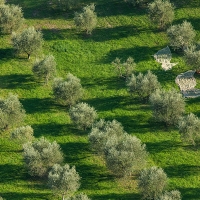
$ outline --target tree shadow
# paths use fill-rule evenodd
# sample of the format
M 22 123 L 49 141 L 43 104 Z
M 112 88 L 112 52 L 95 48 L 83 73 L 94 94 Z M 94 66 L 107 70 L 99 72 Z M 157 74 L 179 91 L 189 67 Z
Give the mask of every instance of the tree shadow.
M 27 173 L 25 172 L 27 171 L 24 166 L 15 165 L 9 164 L 3 164 L 5 165 L 0 165 L 0 183 L 5 183 L 15 180 L 26 180 Z
M 181 178 L 193 175 L 199 176 L 200 174 L 200 166 L 197 166 L 185 164 L 181 164 L 181 165 L 168 166 L 163 168 L 164 170 L 167 174 L 169 178 L 173 177 L 177 177 Z
M 179 188 L 177 189 L 181 192 L 182 198 L 184 200 L 189 200 L 187 199 L 194 200 L 199 200 L 200 194 L 200 188 Z
M 189 0 L 191 1 L 185 0 L 180 0 L 182 1 L 178 0 L 174 0 L 171 2 L 173 2 L 176 8 L 185 8 L 183 7 L 187 8 L 198 7 L 200 6 L 200 2 L 197 0 Z
M 20 100 L 23 105 L 25 109 L 28 114 L 38 113 L 55 112 L 55 110 L 59 108 L 60 109 L 65 109 L 67 108 L 63 106 L 63 107 L 55 103 L 53 99 L 51 98 L 45 98 L 41 99 L 37 98 L 26 98 L 24 99 L 20 99 Z
M 28 199 L 38 200 L 38 199 L 42 200 L 46 200 L 49 199 L 50 195 L 51 194 L 47 193 L 42 192 L 41 194 L 37 192 L 38 193 L 35 193 L 31 192 L 27 193 L 21 192 L 23 193 L 18 192 L 20 193 L 16 192 L 1 192 L 1 197 L 4 199 L 13 199 L 17 200 Z
M 133 58 L 134 58 L 135 62 L 137 63 L 141 61 L 150 60 L 152 59 L 152 55 L 154 55 L 158 50 L 162 48 L 163 47 L 156 47 L 140 46 L 136 46 L 132 48 L 123 48 L 115 50 L 110 51 L 102 62 L 106 63 L 110 63 L 117 57 L 123 60 L 126 60 L 129 56 Z
M 14 53 L 12 48 L 9 48 L 5 49 L 0 49 L 0 60 L 5 60 L 12 59 L 14 57 Z
M 0 88 L 5 89 L 22 89 L 29 90 L 37 87 L 38 85 L 38 83 L 36 83 L 34 78 L 33 75 L 16 74 L 12 74 L 10 75 L 0 75 Z
M 180 147 L 183 145 L 181 144 L 183 143 L 174 141 L 168 140 L 164 141 L 158 142 L 146 142 L 147 151 L 151 154 L 153 154 L 161 152 L 168 152 L 170 150 L 174 150 L 178 147 Z

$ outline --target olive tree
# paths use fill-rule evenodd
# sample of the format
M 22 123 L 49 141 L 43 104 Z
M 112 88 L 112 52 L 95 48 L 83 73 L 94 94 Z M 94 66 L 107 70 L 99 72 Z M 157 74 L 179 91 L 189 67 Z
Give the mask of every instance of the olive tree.
M 20 124 L 24 119 L 25 117 L 25 111 L 22 104 L 20 102 L 17 96 L 18 95 L 9 94 L 7 98 L 5 99 L 0 99 L 0 129 L 2 129 L 3 130 L 13 126 L 16 125 Z
M 184 57 L 186 61 L 186 63 L 192 67 L 194 69 L 198 71 L 199 69 L 200 71 L 200 49 L 198 48 L 196 47 L 198 46 L 192 45 L 188 47 L 186 47 L 186 49 L 184 51 Z
M 92 148 L 94 149 L 96 153 L 100 155 L 104 155 L 106 143 L 109 138 L 111 137 L 111 138 L 115 135 L 118 137 L 116 138 L 120 138 L 124 136 L 125 132 L 122 125 L 117 121 L 116 120 L 110 121 L 106 121 L 102 119 L 93 124 L 91 131 L 88 136 Z
M 49 186 L 55 193 L 60 194 L 62 195 L 62 199 L 64 200 L 66 195 L 69 196 L 70 196 L 79 189 L 80 185 L 80 177 L 76 170 L 74 166 L 71 169 L 70 166 L 67 164 L 66 163 L 63 167 L 59 164 L 54 164 L 48 175 L 48 184 Z
M 182 140 L 187 142 L 193 145 L 196 145 L 196 141 L 197 143 L 200 139 L 200 119 L 192 113 L 191 113 L 188 115 L 183 117 L 182 116 L 178 122 L 178 125 L 179 131 L 181 135 Z
M 68 200 L 92 200 L 85 194 L 82 193 L 75 195 L 67 199 Z
M 5 0 L 0 0 L 0 6 L 4 5 L 5 4 Z
M 36 54 L 40 49 L 41 51 L 43 40 L 41 31 L 36 31 L 34 27 L 30 27 L 24 30 L 20 33 L 13 33 L 12 36 L 12 41 L 13 47 L 16 51 L 18 53 L 26 53 L 28 57 L 29 60 L 31 55 L 32 54 Z
M 148 71 L 146 75 L 144 75 L 141 73 L 137 76 L 133 74 L 130 77 L 127 81 L 127 83 L 128 91 L 130 92 L 131 96 L 134 92 L 138 94 L 138 96 L 142 99 L 148 99 L 149 97 L 155 90 L 160 88 L 160 84 L 157 79 L 157 76 L 155 75 L 150 71 Z
M 193 28 L 192 24 L 189 22 L 185 21 L 181 24 L 175 25 L 173 25 L 167 29 L 167 34 L 170 41 L 170 47 L 171 45 L 174 49 L 175 50 L 179 49 L 184 50 L 184 49 L 192 44 L 196 35 L 195 30 Z
M 82 30 L 86 31 L 86 34 L 91 34 L 93 29 L 96 27 L 97 23 L 97 16 L 95 12 L 94 13 L 95 9 L 95 5 L 93 4 L 89 5 L 88 5 L 84 7 L 82 13 L 79 13 L 75 12 L 74 22 L 75 22 L 76 27 Z
M 48 172 L 53 165 L 58 163 L 58 164 L 62 163 L 63 159 L 63 155 L 59 146 L 56 141 L 55 141 L 51 143 L 46 139 L 43 137 L 33 142 L 30 142 L 23 144 L 23 155 L 26 166 L 30 175 L 33 176 L 43 177 L 49 174 L 48 173 Z
M 73 105 L 82 97 L 83 91 L 80 81 L 80 79 L 70 73 L 68 73 L 66 79 L 60 78 L 56 78 L 54 79 L 53 88 L 53 94 L 56 100 L 57 101 L 62 104 L 65 105 L 69 105 L 69 106 Z
M 129 135 L 125 133 L 124 132 L 124 136 L 120 138 L 115 135 L 109 137 L 105 145 L 105 156 L 106 164 L 108 168 L 115 176 L 122 177 L 129 176 L 133 174 L 134 173 L 136 173 L 144 167 L 146 163 L 147 157 L 146 147 L 137 137 Z
M 153 2 L 148 4 L 148 12 L 150 20 L 157 25 L 162 29 L 166 27 L 167 25 L 171 24 L 174 18 L 174 7 L 172 3 L 171 4 L 169 0 L 154 0 Z
M 95 109 L 87 104 L 82 102 L 83 103 L 79 103 L 74 106 L 70 108 L 69 113 L 70 118 L 77 127 L 81 129 L 85 129 L 91 127 L 97 117 L 97 113 Z
M 40 60 L 36 60 L 33 66 L 32 70 L 35 76 L 39 79 L 45 80 L 45 84 L 48 84 L 49 79 L 52 79 L 56 74 L 56 64 L 55 59 L 53 55 L 48 55 L 43 58 L 45 59 Z
M 136 64 L 134 61 L 135 60 L 131 57 L 128 57 L 126 61 L 122 63 L 121 64 L 121 60 L 117 57 L 112 63 L 112 64 L 115 68 L 119 76 L 122 77 L 126 78 L 130 77 L 134 70 L 135 70 Z
M 23 143 L 32 141 L 34 138 L 33 134 L 33 130 L 31 126 L 27 125 L 28 126 L 24 126 L 17 128 L 11 132 L 11 137 L 12 139 L 17 141 L 18 142 L 23 144 Z
M 12 5 L 8 4 L 9 5 L 4 5 L 2 1 L 2 4 L 0 1 L 0 28 L 2 33 L 4 33 L 9 34 L 13 32 L 11 31 L 16 31 L 20 28 L 23 23 L 24 19 L 23 17 L 22 8 L 16 5 Z
M 144 199 L 155 199 L 159 197 L 161 195 L 167 184 L 167 176 L 165 172 L 164 172 L 162 168 L 159 168 L 154 166 L 154 167 L 149 168 L 147 169 L 143 169 L 140 173 L 139 177 L 138 178 L 138 187 Z
M 163 194 L 156 199 L 158 200 L 181 200 L 181 193 L 177 190 L 173 190 L 171 191 L 165 191 L 164 194 Z
M 153 115 L 156 121 L 163 122 L 167 125 L 177 124 L 179 119 L 185 111 L 185 101 L 181 94 L 175 90 L 166 91 L 163 89 L 159 89 L 150 95 L 150 103 L 153 111 Z

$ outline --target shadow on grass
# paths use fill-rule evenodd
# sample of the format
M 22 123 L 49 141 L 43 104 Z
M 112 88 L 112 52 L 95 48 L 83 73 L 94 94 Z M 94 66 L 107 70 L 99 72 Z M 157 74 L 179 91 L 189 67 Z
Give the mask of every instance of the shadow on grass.
M 49 196 L 51 196 L 47 193 L 42 192 L 41 194 L 37 192 L 38 193 L 31 193 L 33 192 L 26 193 L 22 192 L 24 193 L 10 192 L 1 192 L 1 195 L 3 199 L 9 199 L 20 200 L 25 199 L 40 200 L 45 200 L 49 199 Z
M 132 57 L 133 57 L 136 63 L 141 61 L 150 60 L 152 59 L 152 55 L 156 53 L 158 50 L 162 48 L 163 47 L 157 47 L 139 46 L 135 46 L 137 47 L 129 48 L 124 48 L 111 51 L 107 54 L 106 59 L 102 62 L 109 63 L 110 63 L 117 57 L 123 60 L 124 62 L 129 56 Z
M 5 49 L 0 49 L 0 60 L 4 60 L 11 59 L 14 57 L 14 53 L 12 48 L 9 48 Z
M 182 198 L 182 200 L 199 200 L 200 194 L 200 188 L 179 188 L 177 189 L 181 192 Z
M 21 166 L 9 164 L 4 164 L 6 165 L 0 165 L 0 183 L 6 183 L 12 181 L 24 179 L 23 180 L 27 179 L 26 178 L 26 170 L 24 166 Z
M 103 194 L 97 195 L 92 195 L 91 198 L 97 200 L 130 200 L 128 199 L 133 200 L 141 200 L 141 195 L 134 193 L 123 194 L 119 194 L 109 193 L 111 194 L 101 195 Z
M 58 108 L 61 109 L 66 109 L 66 110 L 68 109 L 64 106 L 59 105 L 54 102 L 54 99 L 50 98 L 45 98 L 41 99 L 37 98 L 27 98 L 25 99 L 20 99 L 20 101 L 23 105 L 25 109 L 28 114 L 38 113 L 53 112 Z
M 36 83 L 34 77 L 32 75 L 16 74 L 12 74 L 10 75 L 0 75 L 0 88 L 5 89 L 23 89 L 29 90 L 37 87 L 38 85 L 38 83 Z
M 183 145 L 181 144 L 183 143 L 174 141 L 166 140 L 168 141 L 154 142 L 146 142 L 147 151 L 151 154 L 151 153 L 153 154 L 158 153 L 162 151 L 167 152 L 170 150 L 174 149 L 174 151 L 177 147 L 181 147 Z
M 88 143 L 78 142 L 68 142 L 70 143 L 60 144 L 61 148 L 65 155 L 65 162 L 70 164 L 70 166 L 71 166 L 75 165 L 78 172 L 82 178 L 81 179 L 81 188 L 84 189 L 88 189 L 88 188 L 97 190 L 97 187 L 98 183 L 102 181 L 109 182 L 109 181 L 113 182 L 115 178 L 111 175 L 110 175 L 105 166 L 100 166 L 97 164 L 90 164 L 91 155 L 91 151 L 90 146 Z M 98 190 L 105 189 L 104 186 L 99 186 Z
M 200 166 L 196 166 L 184 164 L 182 164 L 180 165 L 169 166 L 164 168 L 163 168 L 166 173 L 167 173 L 168 177 L 182 177 L 182 178 L 193 175 L 199 176 L 200 174 Z

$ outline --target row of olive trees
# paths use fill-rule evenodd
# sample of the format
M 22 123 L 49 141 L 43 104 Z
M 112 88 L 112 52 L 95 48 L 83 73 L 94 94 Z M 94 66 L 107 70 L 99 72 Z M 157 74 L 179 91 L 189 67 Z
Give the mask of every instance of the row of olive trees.
M 102 119 L 93 124 L 92 128 L 88 136 L 92 149 L 94 149 L 96 153 L 104 158 L 107 166 L 110 171 L 118 177 L 122 177 L 129 176 L 137 172 L 145 166 L 147 157 L 146 147 L 137 137 L 127 134 L 124 130 L 122 126 L 119 122 L 115 120 L 111 121 L 106 121 Z

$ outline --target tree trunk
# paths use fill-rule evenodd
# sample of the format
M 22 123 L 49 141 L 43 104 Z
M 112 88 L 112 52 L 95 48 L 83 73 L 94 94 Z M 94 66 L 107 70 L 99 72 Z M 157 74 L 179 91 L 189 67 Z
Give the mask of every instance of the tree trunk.
M 30 59 L 30 54 L 28 54 L 28 59 Z

